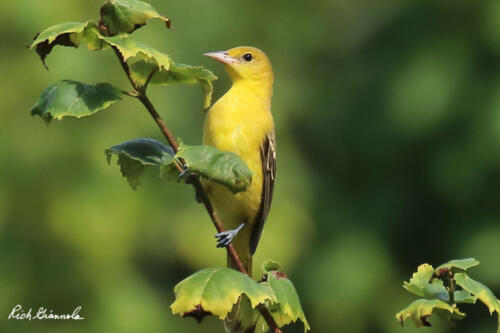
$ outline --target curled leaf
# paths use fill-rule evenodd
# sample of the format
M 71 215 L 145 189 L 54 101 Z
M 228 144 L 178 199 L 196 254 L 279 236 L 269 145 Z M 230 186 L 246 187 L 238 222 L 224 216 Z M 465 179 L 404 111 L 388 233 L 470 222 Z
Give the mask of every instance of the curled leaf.
M 409 318 L 413 321 L 416 327 L 431 326 L 427 319 L 427 318 L 433 314 L 433 312 L 439 313 L 439 311 L 443 311 L 447 312 L 451 315 L 453 315 L 456 319 L 465 317 L 465 314 L 461 313 L 456 307 L 453 307 L 445 302 L 437 299 L 418 299 L 410 304 L 407 308 L 396 314 L 396 318 L 403 326 L 405 320 Z
M 109 35 L 111 36 L 122 33 L 131 33 L 146 24 L 147 19 L 158 19 L 164 21 L 169 29 L 170 25 L 170 20 L 164 16 L 159 14 L 153 6 L 145 2 L 136 0 L 107 0 L 101 8 L 100 12 L 101 16 L 100 25 L 106 29 Z
M 445 301 L 449 300 L 449 296 L 448 292 L 444 286 L 442 281 L 436 279 L 432 279 L 434 274 L 434 270 L 432 266 L 428 264 L 423 264 L 418 267 L 417 273 L 415 272 L 409 282 L 404 281 L 403 287 L 410 292 L 416 295 L 421 297 L 432 298 L 438 298 Z
M 496 297 L 493 293 L 488 287 L 481 283 L 471 278 L 465 273 L 455 273 L 455 279 L 456 283 L 465 290 L 475 296 L 488 307 L 490 314 L 496 311 L 500 315 L 500 303 Z
M 78 47 L 82 42 L 86 42 L 90 50 L 94 50 L 102 48 L 103 46 L 97 36 L 98 32 L 96 25 L 89 21 L 83 23 L 79 22 L 68 22 L 55 25 L 46 29 L 37 35 L 30 46 L 31 49 L 35 48 L 42 61 L 43 65 L 47 68 L 45 61 L 46 57 L 56 45 L 71 47 Z
M 250 185 L 252 177 L 252 173 L 246 164 L 236 153 L 221 151 L 214 147 L 205 145 L 199 146 L 189 146 L 181 144 L 176 157 L 184 159 L 191 171 L 211 180 L 226 186 L 230 190 L 234 193 L 244 191 Z

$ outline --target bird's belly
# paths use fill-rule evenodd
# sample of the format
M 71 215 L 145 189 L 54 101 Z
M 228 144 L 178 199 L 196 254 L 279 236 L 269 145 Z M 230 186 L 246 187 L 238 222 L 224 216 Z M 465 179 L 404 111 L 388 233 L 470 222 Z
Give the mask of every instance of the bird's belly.
M 217 213 L 221 219 L 226 229 L 234 229 L 243 222 L 252 223 L 260 208 L 262 187 L 262 170 L 260 167 L 260 151 L 257 150 L 258 154 L 257 158 L 243 159 L 253 173 L 252 182 L 246 191 L 234 194 L 223 185 L 207 180 L 202 181 L 207 192 Z M 227 150 L 220 147 L 217 147 L 222 150 Z
M 247 135 L 248 130 L 243 124 L 229 129 L 220 128 L 210 133 L 218 133 L 215 136 L 205 135 L 204 140 L 204 144 L 212 145 L 220 150 L 234 152 L 242 158 L 252 172 L 252 182 L 246 191 L 234 194 L 224 186 L 207 180 L 203 182 L 211 199 L 216 211 L 221 218 L 225 227 L 233 229 L 243 222 L 247 222 L 251 223 L 260 208 L 262 185 L 262 172 L 260 150 L 260 143 L 248 139 L 252 136 Z

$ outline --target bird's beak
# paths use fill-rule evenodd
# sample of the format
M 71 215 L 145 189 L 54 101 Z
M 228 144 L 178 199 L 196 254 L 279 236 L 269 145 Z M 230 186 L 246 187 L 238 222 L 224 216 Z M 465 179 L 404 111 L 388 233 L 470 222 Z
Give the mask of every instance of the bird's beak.
M 216 51 L 214 52 L 210 52 L 202 54 L 216 60 L 224 64 L 229 64 L 233 63 L 238 62 L 238 60 L 228 55 L 227 51 Z

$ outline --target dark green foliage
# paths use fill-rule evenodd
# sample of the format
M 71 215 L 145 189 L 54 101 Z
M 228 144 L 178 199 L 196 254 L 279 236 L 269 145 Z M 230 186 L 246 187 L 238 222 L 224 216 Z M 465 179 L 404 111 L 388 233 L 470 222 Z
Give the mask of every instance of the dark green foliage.
M 89 85 L 82 83 L 69 80 L 64 80 L 56 83 L 50 86 L 46 89 L 35 103 L 31 110 L 31 115 L 38 115 L 48 122 L 54 118 L 59 120 L 66 116 L 71 116 L 79 118 L 91 115 L 99 111 L 108 107 L 112 104 L 121 99 L 122 94 L 120 90 L 107 83 L 102 83 L 95 85 Z
M 172 163 L 174 159 L 174 152 L 172 148 L 167 146 L 156 140 L 147 138 L 137 138 L 112 147 L 106 150 L 105 153 L 109 164 L 110 163 L 112 155 L 118 155 L 117 163 L 120 167 L 122 175 L 127 178 L 128 182 L 134 190 L 140 185 L 143 173 L 148 166 L 157 166 L 168 165 Z

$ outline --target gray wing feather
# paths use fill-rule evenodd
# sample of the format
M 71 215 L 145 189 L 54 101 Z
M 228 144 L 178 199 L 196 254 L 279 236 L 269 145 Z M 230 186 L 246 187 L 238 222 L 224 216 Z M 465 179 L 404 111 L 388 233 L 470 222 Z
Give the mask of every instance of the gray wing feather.
M 261 199 L 261 204 L 259 212 L 257 215 L 250 241 L 250 251 L 252 255 L 255 253 L 264 225 L 269 213 L 273 195 L 276 171 L 276 150 L 275 137 L 274 133 L 269 133 L 266 137 L 260 148 L 262 164 L 263 180 L 263 185 Z

